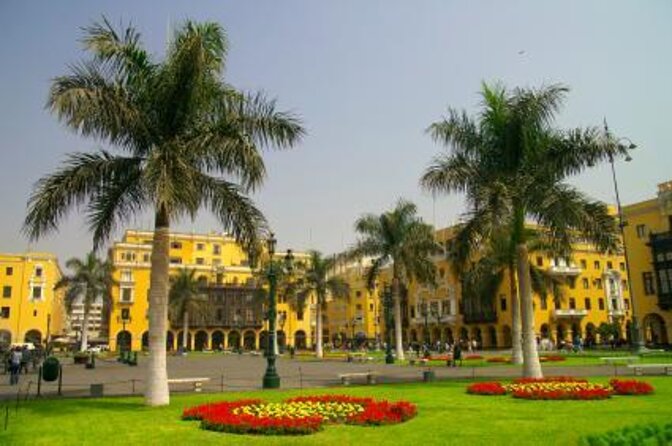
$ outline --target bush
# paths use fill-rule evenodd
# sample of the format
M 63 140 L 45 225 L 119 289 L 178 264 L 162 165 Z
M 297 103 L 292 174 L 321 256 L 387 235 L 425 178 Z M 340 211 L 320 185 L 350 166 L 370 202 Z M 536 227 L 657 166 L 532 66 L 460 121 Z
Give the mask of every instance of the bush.
M 645 445 L 661 445 L 672 444 L 672 422 L 665 424 L 657 424 L 637 425 L 607 432 L 602 434 L 590 435 L 582 438 L 580 442 L 581 446 L 623 446 L 630 445 L 634 446 Z

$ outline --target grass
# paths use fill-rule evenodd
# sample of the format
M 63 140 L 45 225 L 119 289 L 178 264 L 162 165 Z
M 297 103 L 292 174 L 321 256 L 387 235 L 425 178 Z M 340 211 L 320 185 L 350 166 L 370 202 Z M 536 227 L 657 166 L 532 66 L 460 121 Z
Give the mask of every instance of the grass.
M 643 397 L 616 397 L 602 401 L 536 401 L 516 400 L 509 396 L 491 397 L 469 395 L 465 393 L 466 382 L 452 381 L 359 387 L 306 391 L 277 391 L 190 395 L 174 395 L 170 406 L 152 409 L 144 407 L 140 398 L 73 399 L 30 401 L 21 405 L 17 413 L 11 408 L 8 431 L 0 431 L 0 444 L 22 445 L 119 444 L 202 444 L 252 445 L 305 444 L 334 445 L 359 444 L 387 444 L 534 445 L 559 445 L 576 444 L 581 436 L 639 423 L 664 422 L 672 418 L 672 379 L 665 377 L 646 377 L 657 388 L 654 395 Z M 399 425 L 382 427 L 328 426 L 322 433 L 304 437 L 254 437 L 204 431 L 198 428 L 198 422 L 180 421 L 180 414 L 184 407 L 208 401 L 254 397 L 277 400 L 296 394 L 343 393 L 395 400 L 404 399 L 417 404 L 419 413 L 415 419 Z M 595 378 L 595 382 L 606 382 L 608 378 Z

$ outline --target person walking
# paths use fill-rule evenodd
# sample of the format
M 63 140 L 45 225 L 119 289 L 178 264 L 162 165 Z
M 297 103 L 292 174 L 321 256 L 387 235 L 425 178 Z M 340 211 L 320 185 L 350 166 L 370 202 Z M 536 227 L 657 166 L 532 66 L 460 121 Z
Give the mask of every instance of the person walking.
M 19 376 L 22 358 L 22 352 L 20 347 L 16 347 L 10 354 L 10 385 L 14 385 L 18 384 L 19 380 Z
M 461 367 L 462 362 L 462 348 L 459 341 L 454 344 L 453 350 L 452 361 L 453 367 L 454 367 L 458 366 L 457 365 L 458 360 Z
M 24 345 L 22 349 L 22 353 L 20 365 L 20 373 L 28 374 L 28 366 L 31 361 L 31 352 L 28 348 L 28 347 Z

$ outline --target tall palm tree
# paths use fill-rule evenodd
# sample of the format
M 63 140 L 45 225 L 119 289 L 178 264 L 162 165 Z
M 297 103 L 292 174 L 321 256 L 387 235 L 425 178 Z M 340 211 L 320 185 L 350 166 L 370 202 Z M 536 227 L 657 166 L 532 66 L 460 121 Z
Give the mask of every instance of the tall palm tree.
M 121 153 L 116 154 L 106 151 L 70 154 L 60 169 L 38 181 L 31 195 L 24 230 L 33 240 L 55 230 L 63 216 L 72 209 L 83 205 L 96 246 L 108 238 L 115 228 L 139 213 L 149 211 L 154 214 L 155 228 L 151 258 L 149 321 L 149 359 L 145 403 L 153 406 L 169 404 L 166 364 L 166 340 L 169 279 L 169 230 L 172 223 L 185 216 L 194 217 L 202 206 L 209 208 L 228 231 L 242 243 L 251 243 L 265 227 L 265 219 L 246 193 L 262 185 L 266 170 L 260 151 L 261 146 L 288 148 L 299 141 L 303 133 L 299 120 L 291 114 L 277 111 L 273 100 L 268 100 L 261 94 L 240 92 L 221 80 L 228 46 L 224 31 L 219 24 L 186 22 L 176 29 L 163 60 L 158 62 L 141 46 L 139 33 L 131 26 L 118 33 L 106 19 L 86 29 L 83 43 L 92 58 L 72 67 L 69 74 L 53 79 L 47 106 L 57 117 L 78 134 L 106 142 Z
M 367 272 L 367 280 L 369 288 L 373 289 L 373 284 L 383 268 L 391 265 L 392 291 L 394 304 L 395 336 L 395 346 L 397 359 L 404 360 L 402 331 L 401 296 L 402 289 L 412 282 L 435 284 L 436 268 L 430 257 L 436 252 L 438 247 L 434 239 L 433 228 L 417 217 L 417 208 L 413 203 L 399 199 L 395 208 L 380 215 L 368 214 L 356 220 L 355 229 L 360 238 L 347 255 L 351 258 L 374 257 L 373 261 Z
M 196 269 L 180 269 L 178 275 L 172 277 L 169 294 L 169 311 L 170 319 L 175 320 L 182 319 L 183 325 L 182 348 L 184 352 L 189 348 L 188 341 L 189 317 L 202 316 L 207 313 L 208 299 L 203 293 L 202 285 L 195 277 Z
M 88 331 L 90 311 L 93 304 L 99 301 L 105 309 L 111 300 L 111 289 L 114 283 L 112 276 L 113 265 L 108 261 L 100 260 L 94 252 L 89 252 L 84 259 L 74 258 L 69 259 L 66 263 L 67 268 L 71 270 L 73 274 L 64 276 L 56 283 L 55 289 L 66 288 L 64 303 L 70 311 L 75 303 L 81 303 L 83 307 L 83 316 L 81 326 L 80 351 L 85 351 L 88 347 Z
M 310 295 L 315 295 L 316 321 L 316 357 L 323 358 L 322 319 L 322 312 L 326 304 L 328 297 L 336 299 L 349 297 L 349 285 L 340 277 L 333 275 L 336 264 L 336 257 L 323 257 L 319 251 L 314 250 L 310 252 L 310 258 L 302 280 L 296 294 L 302 296 L 303 301 L 307 300 Z
M 499 228 L 506 227 L 516 251 L 516 267 L 521 303 L 524 376 L 542 377 L 534 333 L 534 320 L 529 263 L 529 239 L 525 229 L 527 220 L 539 224 L 541 233 L 554 252 L 570 254 L 573 237 L 579 234 L 594 244 L 597 249 L 604 251 L 617 248 L 618 239 L 615 221 L 604 203 L 590 199 L 575 188 L 564 182 L 566 178 L 602 161 L 626 154 L 627 149 L 609 134 L 604 134 L 596 127 L 568 130 L 554 129 L 554 119 L 569 89 L 561 85 L 553 85 L 536 89 L 515 89 L 510 91 L 499 85 L 491 86 L 484 84 L 482 90 L 482 110 L 476 119 L 450 108 L 447 116 L 427 129 L 435 140 L 450 147 L 452 151 L 437 156 L 421 178 L 422 188 L 437 193 L 465 193 L 470 209 L 465 215 L 464 238 L 475 247 L 487 242 Z

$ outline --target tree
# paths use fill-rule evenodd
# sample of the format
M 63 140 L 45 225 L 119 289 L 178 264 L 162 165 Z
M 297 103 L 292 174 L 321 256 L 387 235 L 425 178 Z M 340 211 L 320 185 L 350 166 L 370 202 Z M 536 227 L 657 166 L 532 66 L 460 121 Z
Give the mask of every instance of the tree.
M 385 266 L 391 265 L 392 279 L 392 292 L 394 304 L 394 316 L 395 344 L 397 359 L 404 360 L 402 332 L 401 291 L 412 281 L 424 284 L 434 284 L 436 273 L 435 266 L 431 259 L 431 255 L 437 252 L 438 247 L 434 239 L 433 229 L 430 225 L 423 223 L 417 215 L 417 208 L 413 203 L 399 199 L 394 209 L 380 215 L 368 214 L 363 216 L 356 221 L 355 228 L 360 237 L 354 247 L 348 252 L 347 257 L 352 258 L 374 257 L 373 261 L 367 272 L 368 288 L 373 289 L 375 280 Z
M 326 304 L 328 297 L 337 298 L 347 298 L 349 295 L 349 285 L 340 277 L 334 275 L 334 271 L 336 264 L 336 257 L 326 258 L 318 251 L 310 251 L 310 256 L 307 267 L 304 272 L 302 280 L 298 286 L 296 293 L 304 303 L 313 294 L 316 298 L 316 331 L 316 357 L 323 358 L 323 343 L 322 312 Z
M 465 193 L 468 205 L 463 237 L 475 249 L 488 242 L 496 231 L 506 228 L 516 251 L 516 269 L 521 300 L 524 376 L 542 377 L 534 333 L 534 320 L 529 263 L 529 239 L 525 228 L 528 221 L 538 224 L 540 233 L 553 252 L 569 255 L 572 242 L 579 234 L 601 251 L 613 250 L 619 245 L 615 220 L 604 203 L 592 200 L 575 188 L 565 183 L 566 178 L 602 161 L 626 154 L 627 149 L 609 134 L 603 133 L 596 127 L 562 130 L 554 129 L 554 119 L 569 89 L 559 84 L 537 89 L 516 89 L 510 91 L 499 85 L 482 84 L 482 109 L 477 118 L 469 117 L 467 113 L 449 109 L 448 116 L 430 126 L 428 130 L 435 140 L 450 147 L 452 151 L 436 157 L 421 178 L 422 188 L 437 193 Z
M 183 322 L 182 348 L 184 352 L 189 348 L 188 341 L 189 318 L 196 316 L 203 316 L 207 313 L 208 301 L 207 297 L 203 293 L 202 286 L 195 277 L 196 270 L 192 269 L 181 269 L 177 276 L 171 277 L 171 284 L 169 294 L 169 309 L 170 319 L 177 320 L 181 318 Z
M 297 144 L 303 133 L 299 120 L 291 114 L 277 111 L 274 101 L 261 94 L 240 92 L 221 80 L 228 46 L 224 31 L 218 24 L 186 22 L 176 29 L 164 59 L 158 62 L 140 45 L 140 34 L 131 26 L 118 33 L 107 20 L 85 29 L 84 46 L 92 55 L 90 59 L 72 67 L 70 73 L 53 80 L 47 106 L 68 127 L 78 133 L 107 143 L 122 153 L 116 154 L 106 151 L 70 154 L 61 169 L 37 181 L 29 201 L 24 230 L 33 240 L 57 229 L 59 222 L 71 208 L 84 206 L 95 246 L 106 240 L 117 226 L 144 211 L 153 212 L 155 224 L 151 261 L 149 309 L 149 359 L 145 403 L 153 406 L 169 404 L 166 364 L 166 340 L 169 276 L 169 232 L 171 224 L 185 216 L 194 218 L 201 206 L 209 208 L 232 235 L 243 244 L 251 244 L 267 226 L 264 217 L 246 193 L 262 185 L 266 170 L 260 151 L 261 146 L 287 148 Z
M 88 325 L 91 308 L 94 303 L 100 302 L 104 309 L 111 300 L 111 288 L 114 283 L 112 276 L 113 265 L 108 261 L 101 261 L 94 252 L 90 252 L 84 259 L 72 258 L 66 262 L 67 268 L 71 270 L 74 274 L 64 276 L 56 283 L 55 289 L 67 288 L 64 301 L 70 315 L 74 303 L 81 303 L 83 307 L 83 316 L 81 326 L 80 351 L 85 351 L 88 347 Z

